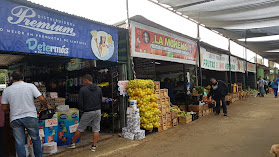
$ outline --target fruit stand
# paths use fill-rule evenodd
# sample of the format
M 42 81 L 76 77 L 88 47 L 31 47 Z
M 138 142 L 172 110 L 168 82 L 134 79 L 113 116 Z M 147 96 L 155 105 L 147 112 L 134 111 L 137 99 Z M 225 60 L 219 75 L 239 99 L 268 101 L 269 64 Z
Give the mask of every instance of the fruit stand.
M 158 98 L 154 93 L 154 84 L 152 80 L 144 80 L 137 79 L 129 81 L 129 82 L 126 87 L 128 90 L 129 100 L 127 101 L 136 100 L 137 102 L 137 106 L 140 110 L 140 120 L 141 124 L 140 125 L 143 129 L 151 131 L 154 129 L 152 128 L 157 128 L 160 126 L 159 119 L 159 115 L 161 112 L 158 107 L 158 105 L 156 102 Z

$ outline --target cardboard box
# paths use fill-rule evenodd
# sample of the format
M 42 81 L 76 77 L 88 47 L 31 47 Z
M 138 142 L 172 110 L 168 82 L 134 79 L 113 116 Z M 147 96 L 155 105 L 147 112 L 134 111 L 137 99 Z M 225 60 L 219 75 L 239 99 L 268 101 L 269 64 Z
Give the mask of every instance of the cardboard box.
M 163 114 L 166 114 L 166 107 L 167 106 L 163 105 L 159 108 L 161 112 L 161 114 L 165 115 Z
M 166 105 L 170 105 L 170 97 L 166 96 L 168 97 L 165 97 L 165 103 Z
M 156 102 L 158 105 L 158 107 L 161 107 L 162 105 L 161 103 L 161 99 L 159 97 Z
M 206 104 L 202 106 L 205 108 L 202 109 L 206 110 L 210 107 L 208 106 L 210 105 Z
M 172 121 L 169 121 L 167 122 L 168 128 L 172 128 L 173 126 Z
M 168 89 L 163 89 L 164 91 L 164 97 L 168 97 L 169 96 L 168 93 Z
M 165 99 L 166 98 L 162 97 L 161 96 L 160 101 L 161 106 L 165 105 Z
M 189 111 L 195 111 L 196 112 L 204 110 L 204 105 L 189 105 L 188 108 Z
M 162 125 L 158 127 L 158 132 L 164 131 L 163 128 L 163 124 L 160 124 Z
M 181 111 L 185 111 L 186 113 L 186 105 L 180 105 L 180 109 Z
M 187 117 L 179 117 L 179 123 L 184 124 L 186 124 L 192 122 L 192 115 L 191 115 Z
M 172 120 L 172 123 L 173 127 L 179 126 L 178 125 L 178 118 L 176 118 Z
M 42 139 L 42 143 L 57 142 L 58 140 L 58 123 L 57 114 L 55 114 L 52 119 L 42 120 L 44 121 L 38 121 L 40 131 L 41 130 L 43 130 L 43 132 L 41 134 Z
M 159 99 L 161 96 L 161 91 L 162 90 L 158 89 L 154 91 L 154 93 Z
M 164 115 L 160 114 L 162 115 L 159 115 L 159 120 L 157 121 L 161 124 L 165 123 L 166 121 L 167 123 L 167 118 L 166 114 Z
M 164 124 L 163 122 L 163 129 L 164 131 L 168 129 L 168 125 L 166 121 Z
M 161 89 L 160 88 L 160 82 L 158 81 L 154 81 L 154 86 L 155 90 Z
M 73 131 L 71 134 L 70 129 L 71 128 L 77 124 L 79 124 L 79 110 L 72 108 L 71 107 L 70 112 L 58 112 L 58 143 L 57 141 L 58 146 L 68 145 L 72 141 L 72 137 L 73 137 L 75 133 Z M 79 142 L 80 139 L 79 138 L 77 142 Z
M 203 115 L 203 111 L 199 111 L 198 114 L 199 117 L 202 117 Z
M 160 96 L 161 98 L 164 97 L 164 89 L 160 89 Z
M 172 120 L 171 115 L 171 113 L 169 112 L 165 115 L 167 116 L 167 120 L 168 122 Z
M 53 98 L 58 98 L 58 93 L 56 92 L 46 92 L 46 97 Z
M 203 112 L 203 116 L 204 116 L 208 115 L 206 114 L 206 110 L 201 111 Z
M 61 105 L 65 105 L 65 98 L 46 98 L 47 103 L 52 107 L 55 107 Z
M 166 107 L 166 113 L 170 112 L 170 105 L 165 105 Z
M 208 108 L 206 111 L 206 115 L 209 115 L 210 114 L 210 110 Z
M 178 114 L 175 112 L 171 112 L 171 119 L 175 119 L 178 118 Z
M 226 101 L 231 101 L 232 97 L 232 95 L 227 95 L 225 98 Z

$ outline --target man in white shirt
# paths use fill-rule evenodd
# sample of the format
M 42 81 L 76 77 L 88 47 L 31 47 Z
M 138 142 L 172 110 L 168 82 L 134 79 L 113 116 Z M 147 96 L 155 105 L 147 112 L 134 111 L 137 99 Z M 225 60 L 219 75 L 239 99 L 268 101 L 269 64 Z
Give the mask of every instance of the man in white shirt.
M 41 143 L 39 135 L 39 131 L 37 115 L 36 108 L 34 104 L 34 98 L 38 98 L 42 104 L 46 107 L 50 108 L 45 99 L 36 87 L 35 85 L 23 82 L 24 77 L 20 72 L 16 71 L 11 74 L 13 80 L 13 84 L 4 90 L 2 96 L 2 110 L 5 111 L 10 109 L 11 119 L 10 118 L 11 124 L 12 129 L 13 127 L 13 132 L 16 143 L 16 151 L 18 157 L 26 157 L 25 144 L 25 129 L 26 129 L 32 140 L 33 145 L 34 149 L 34 153 L 36 157 L 42 157 L 42 150 Z

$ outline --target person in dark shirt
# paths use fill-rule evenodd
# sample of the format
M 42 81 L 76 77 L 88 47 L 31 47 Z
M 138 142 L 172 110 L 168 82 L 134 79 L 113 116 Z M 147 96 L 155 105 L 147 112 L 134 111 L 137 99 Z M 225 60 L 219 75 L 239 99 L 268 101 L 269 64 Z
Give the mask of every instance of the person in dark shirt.
M 65 91 L 63 91 L 63 89 L 58 87 L 58 82 L 53 80 L 49 82 L 49 85 L 47 89 L 47 92 L 57 92 L 59 97 L 65 97 Z
M 175 100 L 174 89 L 175 86 L 173 82 L 168 78 L 166 78 L 164 82 L 164 86 L 163 87 L 167 89 L 168 89 L 168 95 L 170 98 L 171 103 L 174 104 L 175 104 Z
M 102 90 L 99 87 L 92 83 L 93 79 L 91 75 L 87 74 L 83 77 L 83 84 L 84 86 L 80 89 L 79 96 L 79 103 L 78 103 L 80 112 L 83 112 L 82 116 L 80 120 L 80 123 L 75 134 L 71 143 L 68 147 L 69 148 L 76 148 L 75 143 L 80 136 L 81 132 L 84 132 L 88 125 L 92 127 L 93 137 L 93 144 L 91 150 L 91 151 L 95 152 L 96 151 L 96 147 L 98 140 L 100 128 L 101 114 Z
M 220 99 L 222 102 L 222 104 L 224 116 L 227 116 L 227 110 L 225 98 L 228 92 L 228 86 L 223 81 L 219 80 L 218 81 L 214 78 L 211 78 L 210 80 L 212 84 L 210 90 L 209 95 L 208 93 L 208 98 L 212 96 L 212 97 L 216 102 L 216 115 L 219 115 L 220 113 Z

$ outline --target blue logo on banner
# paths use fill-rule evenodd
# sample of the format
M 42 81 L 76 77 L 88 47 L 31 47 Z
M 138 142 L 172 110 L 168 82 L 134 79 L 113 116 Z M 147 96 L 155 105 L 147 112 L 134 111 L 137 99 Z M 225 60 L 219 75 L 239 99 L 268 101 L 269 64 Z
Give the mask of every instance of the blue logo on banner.
M 106 60 L 114 62 L 118 62 L 118 41 L 117 30 L 116 28 L 104 25 L 94 22 L 89 22 L 73 17 L 62 15 L 49 11 L 41 10 L 22 5 L 6 0 L 0 0 L 0 8 L 1 12 L 0 17 L 0 50 L 9 51 L 30 53 L 50 55 L 99 60 Z
M 77 116 L 77 113 L 73 113 L 72 116 L 73 119 L 77 118 L 78 114 Z
M 60 119 L 67 119 L 69 117 L 65 114 L 61 114 L 60 117 Z

